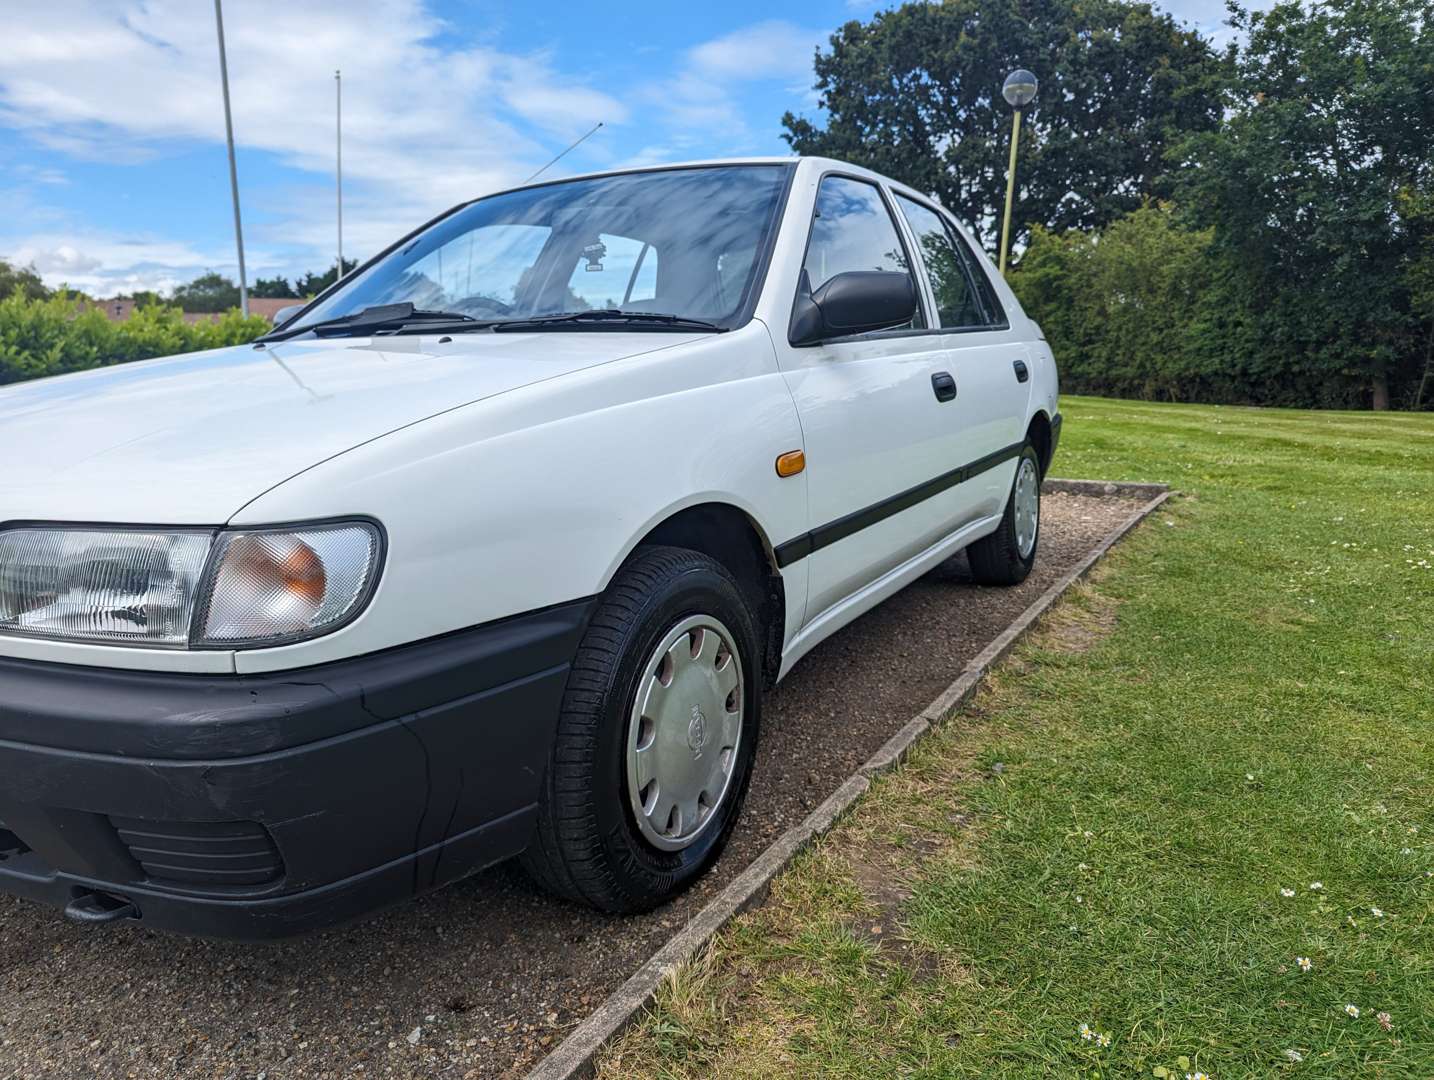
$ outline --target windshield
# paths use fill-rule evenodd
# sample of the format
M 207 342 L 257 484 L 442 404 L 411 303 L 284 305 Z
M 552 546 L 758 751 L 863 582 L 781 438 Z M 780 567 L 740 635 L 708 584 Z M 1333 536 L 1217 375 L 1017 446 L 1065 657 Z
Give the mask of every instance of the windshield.
M 586 311 L 618 311 L 672 315 L 732 328 L 745 308 L 770 237 L 787 168 L 779 164 L 671 169 L 570 181 L 513 191 L 481 199 L 449 215 L 352 277 L 298 320 L 282 327 L 287 332 L 382 305 L 411 303 L 415 309 L 463 314 L 488 323 Z

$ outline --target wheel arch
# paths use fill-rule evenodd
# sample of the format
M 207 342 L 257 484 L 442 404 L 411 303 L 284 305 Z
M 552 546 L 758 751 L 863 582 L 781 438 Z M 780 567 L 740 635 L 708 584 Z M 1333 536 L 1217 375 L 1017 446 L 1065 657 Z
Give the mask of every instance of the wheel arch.
M 623 557 L 622 564 L 643 548 L 655 546 L 672 546 L 697 551 L 722 564 L 740 584 L 758 617 L 763 637 L 762 669 L 765 683 L 772 686 L 780 669 L 785 630 L 786 600 L 784 582 L 778 568 L 772 544 L 764 529 L 749 512 L 730 502 L 710 500 L 675 509 L 651 526 Z
M 1052 460 L 1054 451 L 1052 427 L 1050 419 L 1044 410 L 1038 410 L 1031 419 L 1027 428 L 1026 437 L 1036 448 L 1041 468 L 1041 475 L 1044 479 Z

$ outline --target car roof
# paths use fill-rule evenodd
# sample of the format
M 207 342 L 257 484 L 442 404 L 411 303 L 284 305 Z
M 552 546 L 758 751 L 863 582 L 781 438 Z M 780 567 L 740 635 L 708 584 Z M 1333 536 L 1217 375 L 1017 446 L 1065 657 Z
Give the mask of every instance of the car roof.
M 671 162 L 652 162 L 531 181 L 498 190 L 477 198 L 486 198 L 490 195 L 580 180 L 629 174 L 722 166 L 779 165 L 794 166 L 805 164 L 825 171 L 829 169 L 862 176 L 908 191 L 914 191 L 909 186 L 866 168 L 837 159 L 803 155 L 759 156 L 705 159 Z

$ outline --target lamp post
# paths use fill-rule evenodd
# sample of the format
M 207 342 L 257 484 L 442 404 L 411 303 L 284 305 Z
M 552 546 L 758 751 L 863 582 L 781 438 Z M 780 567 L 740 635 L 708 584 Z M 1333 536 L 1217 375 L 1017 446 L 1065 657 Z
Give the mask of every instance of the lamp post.
M 337 218 L 337 281 L 344 277 L 343 239 L 342 184 L 342 113 L 341 90 L 341 70 L 335 70 L 336 94 L 336 196 Z
M 1022 109 L 1035 98 L 1038 87 L 1038 80 L 1032 72 L 1019 68 L 1007 77 L 1002 88 L 1002 96 L 1014 109 L 1007 185 L 999 261 L 999 272 L 1005 277 L 1009 250 L 1009 235 L 1014 195 L 1018 145 L 1021 122 Z
M 224 113 L 236 243 L 237 248 L 241 312 L 246 318 L 249 314 L 248 293 L 245 267 L 235 151 L 227 69 L 227 61 L 223 27 L 221 0 L 215 0 L 215 9 Z

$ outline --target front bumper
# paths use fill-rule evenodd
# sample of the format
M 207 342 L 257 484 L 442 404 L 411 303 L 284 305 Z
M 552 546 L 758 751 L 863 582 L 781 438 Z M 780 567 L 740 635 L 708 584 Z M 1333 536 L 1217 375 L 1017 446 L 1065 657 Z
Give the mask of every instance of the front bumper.
M 269 676 L 205 676 L 114 671 L 0 658 L 0 890 L 62 908 L 100 895 L 128 900 L 144 925 L 196 935 L 243 940 L 276 939 L 345 921 L 463 876 L 521 851 L 529 838 L 569 666 L 591 606 L 584 600 L 373 655 Z

